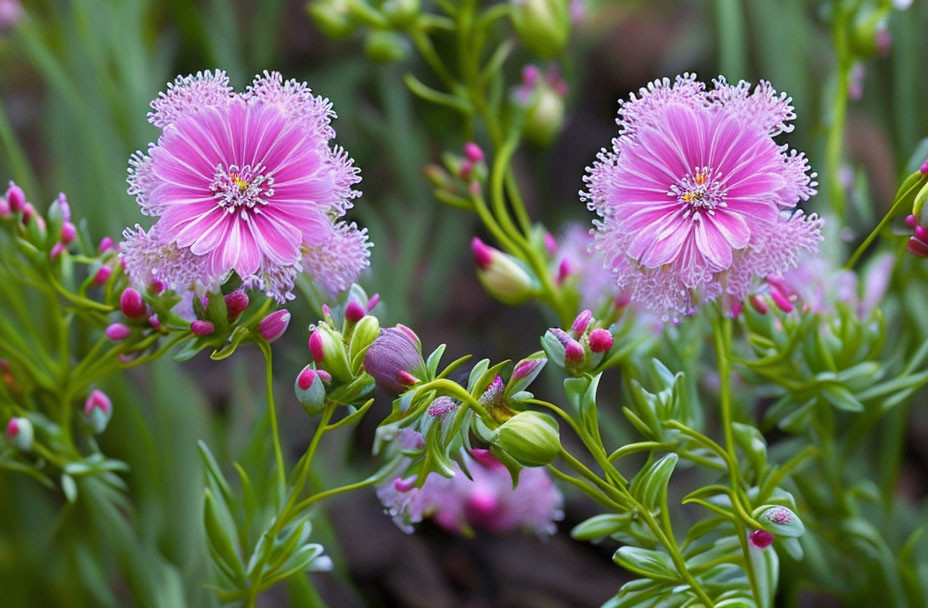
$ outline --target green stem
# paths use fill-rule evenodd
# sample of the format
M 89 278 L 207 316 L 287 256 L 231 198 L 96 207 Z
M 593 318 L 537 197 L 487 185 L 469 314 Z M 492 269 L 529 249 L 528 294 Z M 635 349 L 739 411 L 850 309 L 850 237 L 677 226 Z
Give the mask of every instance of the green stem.
M 850 17 L 842 2 L 833 3 L 835 12 L 832 34 L 837 56 L 836 83 L 835 93 L 831 103 L 832 114 L 827 136 L 826 151 L 826 165 L 828 172 L 828 191 L 831 210 L 841 222 L 846 212 L 845 194 L 840 179 L 840 172 L 843 154 L 844 133 L 848 100 L 849 82 L 852 65 L 848 28 Z
M 862 255 L 879 234 L 892 220 L 903 205 L 908 201 L 911 194 L 922 187 L 928 177 L 922 176 L 905 192 L 897 196 L 893 205 L 867 237 L 854 252 L 843 268 L 850 270 L 854 267 Z
M 286 476 L 279 432 L 275 405 L 274 400 L 271 347 L 267 342 L 262 340 L 258 344 L 265 360 L 267 396 L 267 403 L 273 441 L 278 482 L 278 492 L 281 494 L 286 486 Z

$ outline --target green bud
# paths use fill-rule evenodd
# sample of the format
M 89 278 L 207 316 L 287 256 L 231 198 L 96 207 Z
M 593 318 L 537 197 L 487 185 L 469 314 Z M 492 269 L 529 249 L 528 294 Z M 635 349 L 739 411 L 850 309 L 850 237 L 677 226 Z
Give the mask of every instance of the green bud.
M 350 0 L 315 0 L 307 6 L 308 14 L 322 33 L 334 39 L 342 39 L 351 35 L 356 29 L 356 24 L 350 12 Z
M 777 536 L 786 537 L 800 537 L 804 532 L 804 526 L 796 514 L 790 509 L 784 506 L 776 505 L 764 505 L 755 510 L 754 515 L 767 531 Z
M 367 349 L 380 334 L 380 328 L 378 319 L 371 315 L 366 315 L 355 325 L 350 341 L 348 353 L 351 364 L 351 368 L 354 372 L 358 373 L 362 367 L 364 355 Z
M 552 417 L 542 413 L 531 411 L 525 411 L 517 414 L 508 420 L 497 429 L 492 444 L 520 464 L 527 467 L 537 467 L 544 466 L 552 462 L 558 455 L 560 451 L 559 431 L 557 422 Z
M 350 369 L 348 357 L 342 336 L 328 325 L 320 324 L 314 331 L 309 340 L 309 350 L 318 368 L 326 370 L 339 382 L 349 382 L 353 376 Z
M 511 256 L 485 244 L 479 238 L 473 237 L 471 245 L 472 252 L 477 268 L 477 275 L 478 279 L 488 293 L 505 304 L 516 305 L 523 303 L 537 294 L 539 288 L 537 279 L 526 266 Z
M 511 16 L 513 25 L 522 43 L 532 52 L 542 57 L 549 58 L 559 55 L 566 45 L 569 34 L 570 20 L 567 0 L 512 0 L 512 11 Z
M 379 63 L 389 63 L 401 61 L 408 55 L 409 47 L 407 40 L 401 35 L 395 32 L 383 30 L 376 30 L 370 32 L 367 36 L 365 42 L 365 52 L 370 59 Z
M 320 412 L 323 408 L 325 403 L 326 391 L 323 381 L 323 377 L 311 365 L 307 365 L 300 373 L 294 383 L 294 390 L 297 398 L 304 410 L 308 415 L 312 416 Z
M 387 0 L 381 7 L 383 14 L 394 24 L 398 26 L 405 26 L 411 23 L 416 17 L 420 10 L 421 4 L 420 0 Z
M 541 85 L 533 104 L 527 111 L 528 113 L 523 128 L 523 133 L 527 139 L 538 145 L 549 145 L 562 128 L 565 110 L 564 100 L 555 90 L 546 85 Z

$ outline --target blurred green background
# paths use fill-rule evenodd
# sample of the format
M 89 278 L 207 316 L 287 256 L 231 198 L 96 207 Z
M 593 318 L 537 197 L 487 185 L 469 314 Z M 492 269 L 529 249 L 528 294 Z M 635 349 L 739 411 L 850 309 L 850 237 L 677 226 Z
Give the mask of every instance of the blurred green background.
M 225 69 L 238 89 L 266 68 L 309 83 L 315 92 L 330 97 L 338 114 L 337 139 L 362 169 L 364 195 L 350 215 L 369 230 L 376 247 L 365 286 L 386 301 L 386 322 L 404 322 L 427 337 L 427 348 L 447 341 L 450 353 L 509 356 L 536 349 L 535 337 L 547 320 L 535 309 L 508 309 L 486 297 L 473 277 L 467 244 L 477 225 L 469 214 L 437 204 L 420 169 L 447 148 L 458 151 L 462 138 L 450 116 L 416 101 L 402 83 L 403 73 L 421 71 L 415 62 L 379 65 L 365 58 L 360 37 L 338 42 L 325 38 L 307 17 L 304 0 L 30 0 L 19 19 L 0 35 L 0 175 L 15 179 L 40 208 L 62 190 L 96 239 L 143 220 L 125 185 L 127 158 L 158 135 L 145 119 L 148 104 L 176 75 L 214 68 Z M 695 70 L 704 80 L 722 73 L 730 80 L 765 78 L 792 96 L 799 119 L 785 141 L 808 154 L 818 172 L 841 170 L 851 199 L 848 239 L 867 231 L 888 206 L 905 163 L 928 129 L 926 64 L 928 8 L 924 2 L 890 16 L 891 48 L 865 61 L 862 97 L 849 103 L 843 152 L 837 167 L 826 151 L 836 85 L 834 45 L 825 2 L 802 0 L 608 1 L 584 2 L 586 17 L 576 28 L 568 60 L 561 67 L 571 88 L 564 130 L 549 149 L 524 148 L 514 161 L 533 216 L 553 228 L 572 218 L 589 221 L 577 197 L 584 168 L 615 133 L 616 100 L 657 77 Z M 0 587 L 4 606 L 210 606 L 216 602 L 203 586 L 208 569 L 199 528 L 203 481 L 195 440 L 206 439 L 223 462 L 240 460 L 259 470 L 266 461 L 261 379 L 253 376 L 255 351 L 218 364 L 202 358 L 182 366 L 167 361 L 109 383 L 117 413 L 102 440 L 104 452 L 131 464 L 128 499 L 120 510 L 107 501 L 64 506 L 63 498 L 14 473 L 0 472 Z M 596 606 L 618 587 L 618 574 L 605 555 L 558 535 L 540 552 L 534 539 L 450 541 L 434 529 L 409 539 L 394 529 L 370 493 L 337 503 L 330 521 L 341 542 L 327 541 L 337 572 L 313 577 L 328 605 Z M 288 391 L 291 380 L 306 361 L 305 328 L 318 314 L 298 298 L 289 334 L 275 345 L 284 430 L 292 459 L 305 446 L 311 426 Z M 329 443 L 319 483 L 337 483 L 370 469 L 364 458 L 373 433 L 370 425 Z M 915 444 L 910 454 L 912 495 L 925 495 L 927 453 Z M 263 598 L 268 606 L 311 602 L 308 586 L 296 585 Z M 571 498 L 565 530 L 589 512 L 587 504 Z M 517 81 L 518 58 L 509 65 Z M 826 191 L 811 205 L 825 205 Z

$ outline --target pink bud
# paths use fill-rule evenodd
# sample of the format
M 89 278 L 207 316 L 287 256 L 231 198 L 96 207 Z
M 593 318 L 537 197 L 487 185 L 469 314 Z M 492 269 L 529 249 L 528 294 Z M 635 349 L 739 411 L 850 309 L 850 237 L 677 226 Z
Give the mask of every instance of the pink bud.
M 928 244 L 914 237 L 909 238 L 907 245 L 907 250 L 914 255 L 921 257 L 928 257 Z
M 32 218 L 36 216 L 36 212 L 34 206 L 30 203 L 26 203 L 22 206 L 23 222 L 24 224 L 28 225 Z
M 15 418 L 10 419 L 6 428 L 6 435 L 11 438 L 16 437 L 20 431 L 20 427 L 19 420 Z
M 366 312 L 363 306 L 359 303 L 353 300 L 352 300 L 347 303 L 344 313 L 345 319 L 351 323 L 355 323 L 361 320 L 365 316 Z
M 473 237 L 471 244 L 471 249 L 475 262 L 480 269 L 485 270 L 491 266 L 494 249 L 486 244 L 480 239 L 477 237 Z
M 242 290 L 237 290 L 224 296 L 224 300 L 227 308 L 228 319 L 230 323 L 235 321 L 247 308 L 249 304 L 249 296 Z
M 474 163 L 469 160 L 462 160 L 459 170 L 459 176 L 466 179 L 466 178 L 470 177 L 473 172 L 474 167 Z
M 788 297 L 781 290 L 776 287 L 773 287 L 770 292 L 771 298 L 778 308 L 787 313 L 793 312 L 794 308 Z
M 496 497 L 489 493 L 485 492 L 477 492 L 469 496 L 465 504 L 465 509 L 469 517 L 474 520 L 481 522 L 485 522 L 492 517 L 499 507 L 499 503 Z
M 120 297 L 120 309 L 125 316 L 132 319 L 138 318 L 144 315 L 146 311 L 146 307 L 143 299 L 140 293 L 133 288 L 129 287 L 124 290 Z
M 544 244 L 546 249 L 550 255 L 554 255 L 557 250 L 557 243 L 555 238 L 550 232 L 546 232 L 544 236 Z
M 76 237 L 76 228 L 73 223 L 67 221 L 62 224 L 60 240 L 65 245 L 72 243 Z
M 106 265 L 102 265 L 97 271 L 94 276 L 93 281 L 94 284 L 100 286 L 105 284 L 109 279 L 112 273 L 112 268 Z
M 273 342 L 282 336 L 288 327 L 291 319 L 291 315 L 287 309 L 280 309 L 268 315 L 259 323 L 258 328 L 259 332 L 263 339 L 269 342 Z
M 166 287 L 163 281 L 159 280 L 161 279 L 153 278 L 148 287 L 148 291 L 153 295 L 159 295 L 164 291 Z
M 318 377 L 325 383 L 327 384 L 332 381 L 332 376 L 327 370 L 318 369 L 314 371 Z
M 493 455 L 491 451 L 486 449 L 475 448 L 470 451 L 470 455 L 480 464 L 484 467 L 490 469 L 503 466 L 501 462 Z
M 400 370 L 397 374 L 397 380 L 401 385 L 411 386 L 416 384 L 421 381 L 406 370 Z
M 482 150 L 476 143 L 472 142 L 466 143 L 464 148 L 466 157 L 473 163 L 478 163 L 484 160 L 485 156 Z
M 571 362 L 578 362 L 583 360 L 585 353 L 583 346 L 578 341 L 571 339 L 564 345 L 565 349 L 565 360 Z
M 371 312 L 375 308 L 379 302 L 380 298 L 379 294 L 375 293 L 368 301 L 366 307 L 367 312 Z
M 11 217 L 12 210 L 6 198 L 0 197 L 0 219 L 7 219 Z
M 512 377 L 516 379 L 521 379 L 527 377 L 541 366 L 545 365 L 546 359 L 524 359 L 517 364 L 513 370 Z
M 309 367 L 305 367 L 298 377 L 297 382 L 298 385 L 301 390 L 308 390 L 313 384 L 315 382 L 316 376 L 315 370 Z
M 193 334 L 200 337 L 211 335 L 215 332 L 215 327 L 213 323 L 205 320 L 198 320 L 191 322 L 190 329 Z
M 749 298 L 749 302 L 756 311 L 761 314 L 767 314 L 769 309 L 765 300 L 759 295 L 755 295 Z
M 154 329 L 158 331 L 162 330 L 162 325 L 157 315 L 153 314 L 153 315 L 149 316 L 148 321 L 149 325 Z
M 919 172 L 923 174 L 928 175 L 928 158 L 926 158 L 926 159 L 922 164 L 919 169 Z
M 113 341 L 121 341 L 129 337 L 131 331 L 129 327 L 121 323 L 114 323 L 109 325 L 105 331 L 106 336 Z
M 113 240 L 108 236 L 102 238 L 98 247 L 98 252 L 103 253 L 111 249 L 115 249 L 115 244 Z
M 928 228 L 920 225 L 916 225 L 914 229 L 914 237 L 924 242 L 928 242 Z
M 919 225 L 919 221 L 918 217 L 910 213 L 905 219 L 905 224 L 909 227 L 914 229 L 915 227 Z
M 407 480 L 403 480 L 402 478 L 395 478 L 393 485 L 395 490 L 402 493 L 406 493 L 415 487 L 415 477 L 411 477 Z
M 578 337 L 584 333 L 588 328 L 593 319 L 592 312 L 586 308 L 576 317 L 571 327 L 571 331 Z
M 558 273 L 556 278 L 556 282 L 559 287 L 573 271 L 572 266 L 570 262 L 567 258 L 561 259 L 558 269 Z
M 23 211 L 26 204 L 25 195 L 22 189 L 10 180 L 8 189 L 6 193 L 6 198 L 9 204 L 10 210 L 13 212 Z
M 749 538 L 750 543 L 755 547 L 759 549 L 764 549 L 770 546 L 774 542 L 775 538 L 774 536 L 765 530 L 759 529 L 751 532 Z
M 533 87 L 541 74 L 540 69 L 533 65 L 526 65 L 522 71 L 522 83 L 528 87 Z
M 51 250 L 49 254 L 50 259 L 53 260 L 57 259 L 65 250 L 65 245 L 60 241 L 55 243 Z
M 308 343 L 310 352 L 313 359 L 317 364 L 322 363 L 324 356 L 324 345 L 323 338 L 320 332 L 314 331 L 311 335 Z
M 598 353 L 606 352 L 611 349 L 614 343 L 614 339 L 611 333 L 605 329 L 599 328 L 592 331 L 589 336 L 589 341 L 591 352 Z
M 86 400 L 84 406 L 84 414 L 88 416 L 92 413 L 95 408 L 100 410 L 105 414 L 109 414 L 112 410 L 112 406 L 111 401 L 106 394 L 99 390 L 94 390 Z

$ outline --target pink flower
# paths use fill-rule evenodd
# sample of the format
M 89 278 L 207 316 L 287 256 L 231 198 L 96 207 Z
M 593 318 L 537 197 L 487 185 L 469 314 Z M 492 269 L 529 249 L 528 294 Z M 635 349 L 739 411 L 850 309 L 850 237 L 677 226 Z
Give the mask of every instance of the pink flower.
M 673 84 L 667 79 L 653 82 L 620 106 L 620 132 L 609 151 L 603 150 L 585 178 L 589 190 L 581 196 L 603 219 L 596 221 L 596 241 L 619 288 L 630 288 L 632 299 L 643 303 L 666 319 L 693 313 L 704 303 L 726 294 L 739 301 L 749 294 L 755 277 L 784 272 L 796 265 L 801 254 L 817 251 L 822 221 L 815 215 L 806 217 L 794 207 L 814 194 L 816 183 L 805 156 L 776 143 L 773 136 L 793 129 L 788 123 L 795 117 L 789 98 L 762 81 L 752 90 L 746 81 L 730 86 L 721 76 L 710 91 L 692 75 L 682 75 Z
M 173 249 L 173 255 L 190 262 L 177 277 L 169 263 L 137 268 L 126 266 L 135 281 L 137 273 L 162 274 L 166 284 L 186 283 L 192 276 L 199 285 L 222 281 L 234 270 L 248 287 L 259 288 L 280 301 L 292 299 L 294 277 L 305 269 L 329 292 L 346 288 L 368 264 L 369 250 L 365 231 L 336 220 L 352 206 L 351 200 L 361 194 L 351 187 L 361 179 L 346 152 L 329 144 L 335 134 L 330 123 L 333 114 L 328 100 L 313 95 L 304 83 L 283 80 L 278 72 L 260 74 L 243 94 L 233 92 L 223 71 L 179 78 L 152 103 L 149 121 L 163 130 L 157 142 L 149 147 L 148 154 L 136 153 L 130 161 L 129 192 L 137 198 L 143 212 L 159 218 L 147 237 L 153 248 Z
M 551 480 L 544 468 L 526 468 L 520 472 L 518 486 L 513 489 L 509 472 L 495 457 L 485 450 L 474 450 L 473 457 L 464 454 L 463 459 L 471 478 L 456 464 L 454 477 L 446 478 L 436 473 L 430 474 L 421 488 L 414 488 L 414 478 L 396 480 L 380 487 L 377 493 L 387 512 L 404 532 L 411 533 L 414 525 L 429 517 L 447 531 L 454 534 L 470 534 L 476 527 L 499 535 L 519 529 L 527 529 L 540 536 L 549 536 L 557 530 L 555 522 L 563 518 L 563 497 Z

